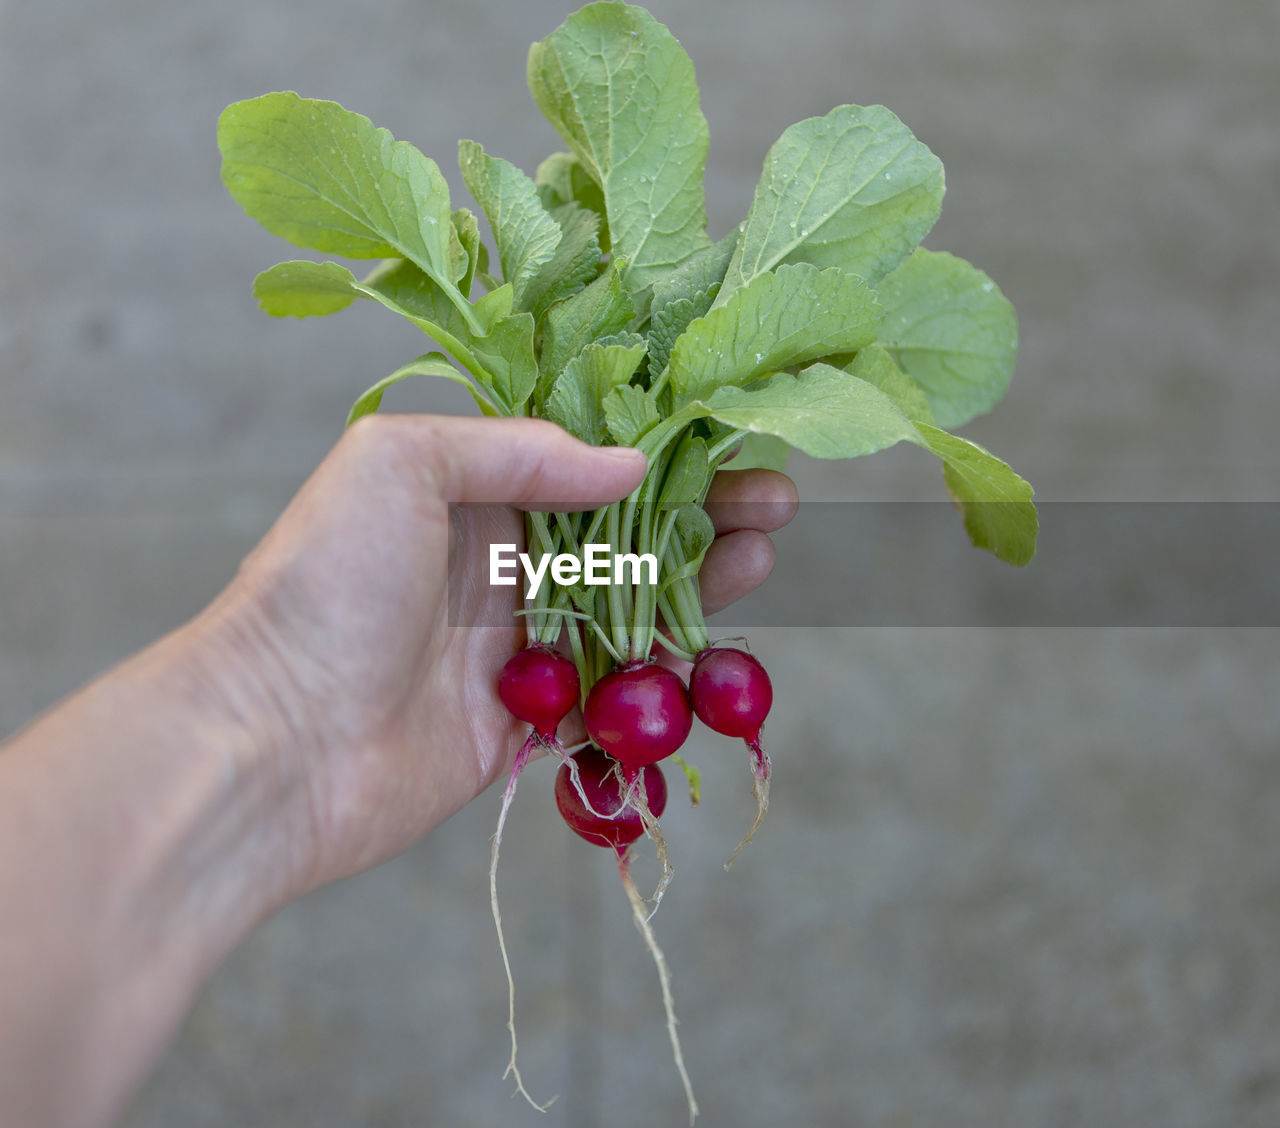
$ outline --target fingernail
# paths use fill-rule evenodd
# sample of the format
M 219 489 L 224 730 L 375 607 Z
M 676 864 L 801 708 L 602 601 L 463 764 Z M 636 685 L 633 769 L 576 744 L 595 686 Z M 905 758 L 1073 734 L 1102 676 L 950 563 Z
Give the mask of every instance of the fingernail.
M 632 461 L 643 460 L 647 466 L 647 459 L 643 453 L 636 448 L 621 446 L 604 446 L 599 448 L 600 453 L 605 453 L 613 457 Z

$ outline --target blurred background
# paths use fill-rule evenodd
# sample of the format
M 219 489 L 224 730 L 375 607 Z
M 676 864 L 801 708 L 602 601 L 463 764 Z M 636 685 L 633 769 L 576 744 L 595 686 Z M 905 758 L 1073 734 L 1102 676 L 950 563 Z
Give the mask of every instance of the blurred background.
M 671 965 L 686 1057 L 707 1125 L 1256 1126 L 1280 1124 L 1280 700 L 1277 626 L 1075 625 L 1033 608 L 1015 626 L 989 625 L 979 605 L 952 627 L 771 625 L 750 635 L 774 677 L 774 804 L 763 830 L 729 875 L 719 867 L 751 816 L 742 750 L 699 730 L 687 751 L 707 776 L 700 809 L 675 801 L 665 822 L 678 875 L 654 923 Z M 435 157 L 462 202 L 455 141 L 469 136 L 529 171 L 557 144 L 524 89 L 525 51 L 576 6 L 563 3 L 251 0 L 0 3 L 0 733 L 9 733 L 86 679 L 189 617 L 217 592 L 332 443 L 358 391 L 424 349 L 414 330 L 373 307 L 307 323 L 266 319 L 249 294 L 253 274 L 294 251 L 247 219 L 222 189 L 213 129 L 226 103 L 278 88 L 341 101 Z M 765 151 L 786 125 L 844 102 L 888 104 L 945 162 L 949 196 L 928 245 L 968 257 L 996 278 L 1021 315 L 1020 368 L 1005 403 L 963 430 L 1026 475 L 1045 502 L 1280 502 L 1280 124 L 1280 9 L 1270 0 L 866 0 L 652 2 L 695 60 L 712 138 L 706 182 L 712 235 L 724 234 L 746 211 Z M 573 838 L 554 813 L 548 764 L 527 773 L 505 838 L 500 886 L 516 976 L 523 1074 L 534 1093 L 560 1097 L 544 1117 L 508 1095 L 504 984 L 488 907 L 486 869 L 499 795 L 489 794 L 398 861 L 308 897 L 263 926 L 222 967 L 125 1121 L 126 1128 L 678 1125 L 685 1118 L 654 976 L 608 857 Z M 793 463 L 807 501 L 940 499 L 937 463 L 914 448 L 843 464 Z M 774 590 L 801 583 L 814 552 L 799 524 L 779 535 Z M 436 385 L 395 388 L 389 410 L 471 411 L 460 390 Z M 873 583 L 930 585 L 930 563 L 890 554 Z M 1163 581 L 1159 554 L 1126 578 L 1116 603 Z M 851 505 L 839 536 L 853 550 L 863 535 Z M 983 598 L 999 603 L 1002 566 L 993 563 Z

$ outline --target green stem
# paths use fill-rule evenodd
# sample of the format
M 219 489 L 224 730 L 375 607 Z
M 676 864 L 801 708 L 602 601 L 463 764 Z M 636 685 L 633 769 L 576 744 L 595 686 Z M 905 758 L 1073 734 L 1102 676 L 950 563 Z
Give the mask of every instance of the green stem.
M 714 470 L 716 463 L 736 445 L 742 441 L 749 432 L 743 430 L 734 430 L 708 450 L 708 463 Z
M 709 639 L 702 611 L 696 575 L 677 580 L 668 590 L 672 607 L 678 618 L 688 649 L 696 653 L 707 647 Z M 668 547 L 668 554 L 675 566 L 672 571 L 677 570 L 687 562 L 682 544 L 678 537 L 672 539 Z
M 657 583 L 646 581 L 642 582 L 639 576 L 635 576 L 635 604 L 632 625 L 632 660 L 647 660 L 652 648 L 655 632 Z M 641 511 L 638 551 L 641 555 L 652 554 L 661 562 L 663 554 L 655 551 L 653 528 L 659 478 L 655 478 L 646 496 L 644 505 Z M 660 458 L 655 469 L 658 475 L 662 475 L 667 462 L 667 458 Z
M 453 285 L 441 285 L 440 287 L 447 297 L 460 313 L 472 335 L 478 338 L 482 338 L 487 335 L 476 316 L 472 303 Z
M 583 676 L 587 668 L 587 660 L 581 633 L 573 623 L 566 624 L 566 629 L 575 666 L 579 673 L 580 691 L 580 707 L 585 705 L 586 695 L 588 690 L 587 679 Z
M 562 608 L 550 608 L 541 613 L 582 621 L 595 632 L 598 640 L 607 650 L 616 663 L 621 664 L 623 659 L 614 649 L 603 630 L 593 617 L 584 613 Z M 571 644 L 577 659 L 582 653 L 581 640 L 577 638 L 576 632 L 570 632 Z M 531 611 L 517 611 L 516 615 L 532 615 L 536 612 Z
M 666 556 L 671 538 L 675 525 L 678 511 L 670 510 L 664 516 L 654 551 L 660 561 Z
M 656 601 L 659 612 L 662 616 L 668 632 L 671 636 L 674 643 L 687 653 L 692 653 L 692 649 L 689 644 L 679 620 L 672 606 L 671 601 L 666 592 L 660 592 L 657 596 Z
M 630 648 L 630 641 L 628 637 L 625 601 L 621 589 L 618 585 L 611 583 L 607 587 L 607 599 L 611 633 L 616 653 L 627 653 Z M 615 502 L 609 506 L 607 519 L 609 543 L 613 552 L 618 553 L 621 537 L 619 508 L 621 503 Z
M 653 637 L 653 642 L 661 646 L 674 655 L 690 662 L 695 660 L 696 654 L 677 645 L 672 641 L 668 639 L 660 632 L 655 630 Z
M 547 514 L 530 510 L 527 515 L 535 532 L 542 551 L 555 555 L 557 546 L 546 520 Z
M 581 548 L 571 522 L 566 514 L 557 512 L 554 516 L 561 537 L 566 550 L 577 556 L 581 556 Z

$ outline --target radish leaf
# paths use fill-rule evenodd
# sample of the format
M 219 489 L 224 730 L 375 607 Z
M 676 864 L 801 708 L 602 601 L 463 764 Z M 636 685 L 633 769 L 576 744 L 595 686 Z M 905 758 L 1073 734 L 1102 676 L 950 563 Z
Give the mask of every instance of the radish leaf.
M 924 390 L 896 364 L 892 356 L 877 344 L 862 349 L 850 363 L 843 366 L 845 371 L 876 386 L 883 392 L 914 422 L 935 423 L 933 413 Z
M 544 207 L 551 212 L 560 205 L 575 204 L 596 214 L 600 220 L 599 238 L 602 251 L 610 250 L 603 192 L 577 157 L 570 153 L 561 152 L 552 154 L 541 163 L 535 173 L 535 184 Z
M 875 452 L 905 440 L 928 449 L 942 459 L 948 488 L 961 508 L 971 540 L 1010 564 L 1025 565 L 1034 555 L 1037 522 L 1030 486 L 1004 463 L 978 445 L 921 422 L 915 424 L 889 396 L 868 381 L 819 362 L 794 377 L 781 373 L 762 386 L 750 389 L 720 388 L 706 402 L 695 402 L 686 409 L 691 415 L 708 415 L 739 430 L 777 436 L 806 453 L 820 458 L 848 458 Z
M 707 483 L 709 472 L 708 450 L 705 440 L 686 432 L 673 453 L 657 496 L 657 506 L 659 510 L 679 509 L 692 504 L 701 498 Z
M 706 399 L 688 405 L 693 416 L 709 415 L 737 430 L 775 435 L 805 453 L 818 458 L 849 458 L 868 454 L 916 437 L 915 427 L 899 408 L 876 387 L 820 362 L 794 376 L 782 372 L 756 388 L 721 387 Z
M 555 32 L 530 48 L 527 72 L 532 98 L 602 190 L 613 253 L 628 262 L 626 282 L 629 292 L 640 295 L 661 275 L 709 243 L 702 180 L 709 143 L 706 121 L 701 112 L 692 61 L 671 33 L 642 8 L 608 1 L 588 5 L 572 15 Z
M 790 448 L 789 444 L 773 435 L 753 433 L 744 436 L 738 452 L 728 464 L 730 469 L 737 470 L 758 468 L 785 472 Z
M 547 315 L 540 359 L 545 380 L 553 380 L 569 361 L 591 341 L 623 331 L 633 318 L 635 311 L 622 283 L 625 264 L 614 259 L 606 272 L 578 293 L 550 309 Z
M 629 384 L 616 387 L 603 398 L 601 405 L 609 432 L 614 442 L 623 445 L 635 445 L 639 439 L 656 425 L 660 419 L 659 411 L 652 397 L 639 387 Z
M 477 217 L 468 209 L 463 208 L 453 211 L 451 218 L 452 225 L 465 258 L 456 279 L 457 286 L 462 295 L 469 299 L 477 271 L 482 269 L 482 260 L 485 256 L 483 244 L 481 243 Z
M 524 297 L 526 306 L 540 322 L 551 306 L 580 292 L 600 271 L 601 250 L 598 234 L 601 220 L 595 213 L 573 204 L 567 204 L 556 208 L 550 213 L 560 227 L 561 237 L 553 257 L 540 268 L 527 287 Z
M 628 382 L 644 355 L 645 347 L 642 338 L 634 337 L 630 343 L 605 344 L 597 342 L 590 343 L 568 363 L 555 381 L 545 406 L 545 416 L 559 424 L 580 439 L 593 445 L 601 445 L 606 439 L 606 418 L 601 404 L 613 389 Z
M 944 482 L 962 513 L 966 529 L 974 545 L 988 550 L 1005 562 L 1019 566 L 1027 565 L 1034 556 L 1038 531 L 1038 518 L 1031 486 L 1006 464 L 978 445 L 921 422 L 917 427 L 924 445 L 944 461 Z
M 350 305 L 358 295 L 354 277 L 348 269 L 332 262 L 316 263 L 305 259 L 280 263 L 259 274 L 254 281 L 253 292 L 261 308 L 271 316 L 291 316 L 295 317 L 320 316 L 339 311 Z
M 789 126 L 770 150 L 717 304 L 758 275 L 783 263 L 806 262 L 821 267 L 837 266 L 874 284 L 914 248 L 938 219 L 944 189 L 942 163 L 884 106 L 845 106 Z
M 480 144 L 463 140 L 459 145 L 459 167 L 468 188 L 488 217 L 505 281 L 512 283 L 515 307 L 523 309 L 526 291 L 542 265 L 551 260 L 561 239 L 561 228 L 544 208 L 532 181 L 510 162 L 487 155 Z
M 217 125 L 224 183 L 235 200 L 268 230 L 300 247 L 360 259 L 399 256 L 410 260 L 439 285 L 469 318 L 469 305 L 454 285 L 451 218 L 448 185 L 435 163 L 412 146 L 334 102 L 305 99 L 290 91 L 234 103 L 224 110 Z
M 369 388 L 358 398 L 349 413 L 346 423 L 348 427 L 359 418 L 377 411 L 387 388 L 411 376 L 419 375 L 443 377 L 461 385 L 469 390 L 484 415 L 495 415 L 496 411 L 467 376 L 452 366 L 444 355 L 439 353 L 427 353 L 398 369 Z
M 691 323 L 670 350 L 670 381 L 678 397 L 690 399 L 708 395 L 719 386 L 741 386 L 764 375 L 838 353 L 850 353 L 874 341 L 881 316 L 874 293 L 862 279 L 836 268 L 821 270 L 807 264 L 793 264 L 758 276 L 705 316 Z
M 919 248 L 880 283 L 878 291 L 886 315 L 878 338 L 905 372 L 923 388 L 939 424 L 956 427 L 995 405 L 1005 394 L 1013 373 L 1018 335 L 1016 312 L 988 275 L 958 257 Z

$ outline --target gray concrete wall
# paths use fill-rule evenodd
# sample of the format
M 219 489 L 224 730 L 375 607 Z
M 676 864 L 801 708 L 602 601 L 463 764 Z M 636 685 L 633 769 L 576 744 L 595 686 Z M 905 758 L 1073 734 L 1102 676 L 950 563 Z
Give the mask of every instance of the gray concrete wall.
M 1280 1123 L 1280 857 L 1279 631 L 1271 629 L 1050 629 L 774 628 L 752 632 L 778 691 L 768 735 L 778 768 L 773 811 L 731 875 L 718 868 L 749 812 L 739 751 L 700 732 L 689 750 L 708 775 L 703 808 L 674 804 L 667 823 L 678 875 L 655 924 L 671 961 L 687 1059 L 709 1125 L 1266 1126 Z M 281 87 L 343 101 L 439 159 L 460 199 L 453 147 L 465 135 L 530 170 L 555 141 L 524 92 L 524 51 L 570 8 L 548 0 L 167 3 L 0 0 L 0 732 L 9 732 L 93 673 L 185 619 L 213 595 L 335 438 L 352 397 L 421 348 L 413 331 L 371 308 L 308 324 L 266 320 L 248 294 L 253 273 L 291 252 L 241 214 L 220 187 L 213 124 L 226 102 Z M 707 181 L 715 235 L 745 210 L 766 148 L 787 124 L 845 101 L 887 103 L 945 160 L 950 194 L 931 242 L 990 271 L 1020 309 L 1023 352 L 1009 399 L 965 432 L 1009 459 L 1048 500 L 1277 500 L 1280 342 L 1280 10 L 1269 0 L 1120 0 L 1059 4 L 1009 0 L 655 1 L 696 62 L 713 139 Z M 551 809 L 549 767 L 528 774 L 506 840 L 501 884 L 519 991 L 524 1074 L 536 1092 L 561 1094 L 545 1117 L 507 1098 L 504 985 L 489 916 L 485 873 L 498 796 L 488 796 L 399 860 L 295 904 L 256 933 L 221 969 L 126 1123 L 131 1128 L 680 1124 L 683 1114 L 654 979 L 607 858 L 572 840 Z M 840 465 L 795 464 L 806 498 L 939 498 L 937 468 L 913 449 Z M 467 410 L 451 389 L 413 387 L 387 398 L 393 410 Z M 778 585 L 799 574 L 806 547 L 781 534 Z

